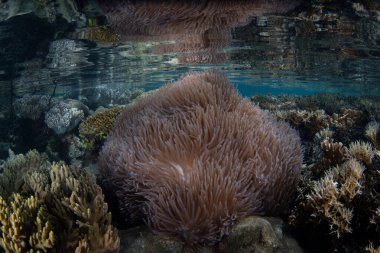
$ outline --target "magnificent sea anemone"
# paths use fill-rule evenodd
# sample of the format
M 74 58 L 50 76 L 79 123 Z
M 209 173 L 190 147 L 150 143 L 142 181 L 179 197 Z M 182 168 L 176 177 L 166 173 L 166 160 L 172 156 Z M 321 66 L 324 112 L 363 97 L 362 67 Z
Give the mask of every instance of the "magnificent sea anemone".
M 119 116 L 100 154 L 100 166 L 102 174 L 115 190 L 122 211 L 128 221 L 143 217 L 154 231 L 177 238 L 188 246 L 213 245 L 219 242 L 222 237 L 228 234 L 231 227 L 238 218 L 251 214 L 277 215 L 285 212 L 294 197 L 302 161 L 302 151 L 299 134 L 286 123 L 278 120 L 240 96 L 224 75 L 220 71 L 213 70 L 203 73 L 190 73 L 176 82 L 166 85 L 123 111 Z
M 228 56 L 222 49 L 230 44 L 232 37 L 232 29 L 247 24 L 252 21 L 253 17 L 276 13 L 284 13 L 290 11 L 300 4 L 301 0 L 255 0 L 215 1 L 211 0 L 185 1 L 170 0 L 166 1 L 151 1 L 141 0 L 137 1 L 119 0 L 97 0 L 99 5 L 103 11 L 111 28 L 118 34 L 123 41 L 135 40 L 142 41 L 166 41 L 153 47 L 153 51 L 160 54 L 171 53 L 179 53 L 179 63 L 220 63 L 225 61 Z

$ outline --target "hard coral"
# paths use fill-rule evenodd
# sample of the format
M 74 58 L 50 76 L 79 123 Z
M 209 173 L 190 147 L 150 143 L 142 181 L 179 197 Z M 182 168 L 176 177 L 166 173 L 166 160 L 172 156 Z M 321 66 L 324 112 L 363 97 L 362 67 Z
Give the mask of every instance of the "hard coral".
M 121 113 L 100 155 L 100 167 L 105 178 L 114 187 L 122 210 L 130 220 L 146 213 L 149 224 L 158 232 L 176 237 L 189 246 L 204 244 L 212 245 L 228 234 L 231 227 L 237 219 L 251 213 L 263 213 L 273 215 L 284 212 L 293 198 L 302 162 L 302 151 L 298 134 L 286 123 L 277 121 L 267 113 L 253 106 L 236 92 L 224 75 L 217 71 L 211 71 L 204 73 L 191 73 L 176 82 L 163 87 L 151 95 L 142 99 Z
M 25 179 L 30 172 L 46 170 L 50 167 L 46 154 L 40 154 L 35 150 L 30 150 L 27 154 L 23 155 L 24 154 L 14 155 L 12 152 L 12 156 L 6 161 L 0 174 L 0 196 L 7 197 L 11 196 L 13 192 L 20 192 L 23 190 Z
M 45 206 L 38 201 L 38 198 L 31 196 L 26 199 L 17 193 L 12 195 L 10 203 L 7 203 L 0 195 L 0 222 L 1 226 L 0 231 L 0 246 L 8 253 L 37 252 L 48 252 L 53 249 L 56 240 L 56 236 L 51 223 L 51 217 L 48 213 Z
M 326 172 L 325 176 L 319 180 L 313 183 L 310 193 L 306 195 L 306 197 L 312 216 L 321 221 L 327 221 L 330 225 L 330 232 L 336 235 L 338 238 L 344 234 L 352 231 L 350 225 L 354 213 L 350 207 L 350 202 L 358 193 L 359 195 L 362 186 L 361 181 L 363 178 L 363 173 L 365 169 L 359 162 L 354 159 L 350 159 L 342 165 L 333 168 Z
M 108 134 L 112 128 L 116 118 L 123 108 L 119 107 L 113 107 L 115 108 L 106 109 L 103 111 L 96 113 L 92 115 L 87 118 L 80 124 L 79 129 L 80 136 L 85 140 L 86 144 L 93 146 L 96 144 L 103 143 L 106 138 Z
M 55 226 L 57 231 L 61 231 L 58 246 L 66 252 L 86 252 L 97 253 L 116 252 L 119 247 L 119 239 L 117 231 L 111 224 L 111 213 L 107 211 L 108 207 L 104 200 L 101 188 L 95 183 L 95 179 L 88 173 L 77 169 L 71 168 L 63 164 L 53 164 L 48 175 L 45 173 L 34 173 L 29 176 L 26 182 L 32 190 L 34 194 L 44 201 L 51 211 L 51 215 L 56 219 Z
M 41 155 L 36 151 L 31 151 L 25 155 L 14 155 L 5 163 L 3 172 L 0 176 L 0 246 L 7 252 L 74 252 L 109 253 L 118 251 L 119 245 L 119 239 L 117 231 L 111 224 L 111 216 L 100 187 L 95 183 L 95 179 L 85 171 L 69 167 L 63 164 L 50 164 L 45 155 Z

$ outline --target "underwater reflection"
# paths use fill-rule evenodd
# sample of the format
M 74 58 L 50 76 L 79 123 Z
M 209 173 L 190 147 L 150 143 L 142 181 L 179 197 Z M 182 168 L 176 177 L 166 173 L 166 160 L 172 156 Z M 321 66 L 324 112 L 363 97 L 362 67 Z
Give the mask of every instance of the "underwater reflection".
M 248 24 L 255 17 L 268 14 L 289 12 L 302 2 L 299 0 L 285 1 L 281 0 L 233 1 L 212 1 L 206 0 L 186 2 L 180 1 L 145 1 L 99 0 L 99 4 L 105 15 L 109 24 L 120 37 L 121 41 L 158 41 L 163 42 L 153 48 L 154 53 L 162 54 L 179 53 L 178 62 L 185 64 L 201 63 L 206 64 L 221 63 L 228 59 L 228 55 L 223 49 L 230 44 L 232 37 L 231 32 L 234 28 Z

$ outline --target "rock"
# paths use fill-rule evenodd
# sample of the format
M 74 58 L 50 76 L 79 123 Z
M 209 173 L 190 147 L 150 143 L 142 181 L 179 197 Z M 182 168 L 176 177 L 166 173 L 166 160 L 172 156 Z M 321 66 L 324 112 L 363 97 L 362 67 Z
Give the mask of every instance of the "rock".
M 232 228 L 230 235 L 223 240 L 220 245 L 216 247 L 217 252 L 226 253 L 300 253 L 304 252 L 295 240 L 288 235 L 283 229 L 284 223 L 280 218 L 268 217 L 251 216 L 243 219 Z M 154 253 L 158 252 L 163 253 L 183 253 L 183 246 L 180 242 L 154 234 L 145 226 L 139 226 L 126 230 L 120 230 L 119 234 L 121 242 L 121 248 L 119 253 Z M 208 253 L 215 252 L 210 248 L 197 249 L 201 253 Z
M 147 227 L 141 226 L 118 232 L 119 233 L 121 244 L 121 248 L 119 253 L 154 253 L 158 252 L 163 253 L 182 253 L 182 244 L 173 240 L 165 239 L 159 236 L 154 235 Z
M 251 216 L 243 219 L 233 227 L 229 236 L 222 242 L 225 246 L 223 252 L 234 253 L 277 253 L 285 253 L 290 252 L 295 253 L 299 253 L 303 252 L 297 242 L 283 231 L 283 221 L 279 218 Z

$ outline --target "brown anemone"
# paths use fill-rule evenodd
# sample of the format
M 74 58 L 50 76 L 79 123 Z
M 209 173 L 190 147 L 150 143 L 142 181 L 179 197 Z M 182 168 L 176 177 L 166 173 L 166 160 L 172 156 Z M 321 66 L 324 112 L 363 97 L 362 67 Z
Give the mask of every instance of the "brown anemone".
M 293 199 L 302 161 L 302 151 L 298 134 L 286 123 L 279 121 L 241 97 L 222 73 L 214 70 L 203 73 L 190 73 L 174 83 L 169 84 L 131 106 L 121 113 L 100 154 L 100 165 L 103 175 L 114 187 L 123 212 L 128 220 L 143 216 L 155 231 L 178 238 L 190 246 L 216 244 L 223 236 L 228 234 L 235 221 L 241 217 L 253 213 L 271 215 L 281 214 L 286 210 Z

